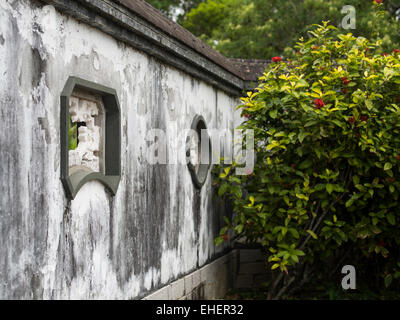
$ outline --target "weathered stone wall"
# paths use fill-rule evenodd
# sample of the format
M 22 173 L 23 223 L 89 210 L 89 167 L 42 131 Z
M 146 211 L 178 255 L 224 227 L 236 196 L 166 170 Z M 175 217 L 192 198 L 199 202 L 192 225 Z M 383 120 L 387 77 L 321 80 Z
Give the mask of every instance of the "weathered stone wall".
M 255 289 L 262 288 L 269 279 L 270 281 L 270 275 L 267 271 L 265 260 L 265 257 L 262 253 L 260 248 L 251 247 L 246 247 L 246 245 L 240 245 L 233 251 L 236 252 L 236 266 L 233 277 L 234 281 L 234 288 L 239 289 Z
M 189 127 L 194 116 L 201 113 L 210 128 L 234 128 L 235 105 L 239 104 L 237 99 L 214 87 L 132 48 L 99 30 L 82 23 L 57 11 L 53 7 L 34 0 L 0 0 L 0 262 L 0 299 L 73 299 L 77 298 L 138 299 L 199 268 L 223 253 L 229 244 L 216 248 L 213 241 L 221 225 L 224 205 L 213 203 L 211 176 L 199 192 L 194 187 L 186 165 L 149 165 L 145 160 L 146 136 L 151 127 L 166 130 L 168 139 L 174 139 L 174 131 Z M 121 107 L 121 180 L 117 194 L 113 198 L 100 183 L 94 181 L 86 184 L 72 201 L 66 198 L 60 179 L 60 94 L 69 76 L 75 76 L 116 89 Z
M 227 292 L 231 289 L 235 281 L 235 277 L 238 258 L 238 253 L 236 249 L 223 256 L 215 260 L 199 269 L 172 283 L 143 298 L 145 300 L 187 300 L 220 299 L 224 297 Z
M 201 268 L 170 284 L 165 286 L 143 298 L 145 300 L 176 300 L 219 299 L 225 297 L 227 293 L 237 290 L 261 290 L 265 289 L 266 283 L 271 279 L 266 267 L 265 260 L 260 248 L 253 245 L 249 246 L 242 244 L 235 244 L 234 249 L 227 254 L 217 259 L 212 261 Z

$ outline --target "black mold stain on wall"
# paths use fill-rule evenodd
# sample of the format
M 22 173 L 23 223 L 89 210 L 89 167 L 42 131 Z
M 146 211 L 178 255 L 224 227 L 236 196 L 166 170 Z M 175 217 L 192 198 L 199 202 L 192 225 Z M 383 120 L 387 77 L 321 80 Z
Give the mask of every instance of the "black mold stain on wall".
M 76 262 L 74 256 L 74 243 L 71 234 L 71 210 L 70 208 L 71 202 L 69 199 L 67 205 L 65 208 L 60 228 L 60 234 L 57 252 L 56 280 L 55 287 L 52 293 L 52 299 L 57 298 L 57 291 L 61 291 L 66 288 L 63 286 L 69 287 L 71 284 L 74 277 L 76 276 L 77 272 Z
M 199 235 L 200 229 L 201 209 L 201 193 L 199 189 L 195 188 L 194 187 L 193 196 L 193 201 L 192 205 L 193 217 L 195 232 L 195 241 L 197 249 L 197 262 L 196 267 L 199 267 Z
M 126 192 L 124 202 L 124 229 L 122 239 L 118 239 L 118 244 L 113 258 L 126 266 L 118 272 L 120 285 L 128 281 L 132 273 L 139 275 L 148 272 L 151 267 L 160 270 L 163 245 L 161 237 L 166 228 L 170 228 L 165 222 L 170 206 L 169 193 L 170 187 L 168 165 L 150 165 L 143 162 L 139 168 L 133 168 L 137 161 L 131 161 L 125 164 Z M 165 110 L 163 108 L 162 83 L 164 68 L 156 61 L 150 58 L 147 76 L 148 88 L 142 94 L 146 96 L 147 124 L 147 131 L 155 128 L 165 130 L 166 126 Z M 126 161 L 139 156 L 129 152 Z M 130 141 L 136 137 L 128 137 Z
M 23 205 L 20 198 L 21 183 L 23 177 L 20 169 L 21 163 L 21 147 L 18 140 L 19 129 L 22 119 L 21 115 L 18 111 L 19 100 L 18 96 L 18 78 L 14 70 L 18 70 L 19 62 L 17 59 L 13 59 L 15 52 L 19 52 L 21 45 L 21 40 L 18 34 L 18 29 L 14 20 L 9 17 L 8 23 L 11 27 L 11 32 L 5 36 L 9 39 L 15 39 L 6 46 L 1 49 L 5 51 L 5 58 L 9 59 L 9 63 L 3 75 L 7 81 L 8 86 L 0 91 L 0 121 L 2 128 L 7 128 L 7 130 L 2 130 L 0 137 L 0 158 L 1 162 L 0 169 L 0 227 L 1 225 L 0 240 L 0 274 L 3 274 L 1 286 L 1 291 L 6 295 L 11 293 L 11 298 L 16 298 L 25 295 L 25 287 L 17 279 L 12 277 L 11 268 L 11 263 L 18 260 L 19 256 L 23 249 L 22 237 L 19 236 L 18 230 L 23 230 Z
M 33 29 L 34 39 L 34 46 L 31 53 L 31 83 L 32 87 L 36 92 L 36 96 L 32 96 L 32 114 L 31 151 L 31 160 L 30 158 L 31 167 L 28 173 L 28 184 L 30 192 L 29 195 L 30 208 L 33 221 L 33 251 L 36 258 L 37 265 L 32 276 L 36 285 L 32 288 L 34 297 L 38 298 L 43 295 L 43 289 L 40 285 L 42 282 L 42 275 L 38 270 L 44 264 L 47 246 L 48 221 L 49 207 L 49 198 L 46 196 L 49 184 L 48 177 L 48 173 L 49 161 L 47 148 L 49 136 L 43 128 L 40 121 L 44 108 L 43 104 L 45 100 L 45 88 L 41 87 L 42 76 L 46 75 L 46 62 L 39 52 L 40 47 L 43 51 L 43 46 L 40 35 L 41 31 L 39 26 L 35 25 Z
M 15 52 L 23 52 L 23 41 L 20 35 L 15 19 L 9 16 L 10 33 L 6 35 L 6 39 L 12 39 L 5 48 L 5 58 L 8 64 L 3 76 L 7 79 L 8 88 L 3 88 L 0 94 L 1 104 L 0 122 L 3 128 L 7 128 L 0 136 L 0 190 L 1 194 L 0 217 L 1 234 L 0 253 L 1 258 L 0 267 L 0 273 L 4 275 L 0 290 L 12 298 L 29 298 L 40 299 L 43 294 L 41 268 L 44 262 L 47 245 L 47 232 L 49 207 L 46 195 L 48 186 L 47 167 L 49 162 L 46 151 L 47 143 L 41 127 L 37 120 L 43 109 L 43 92 L 39 88 L 41 74 L 45 71 L 46 65 L 36 49 L 32 49 L 30 54 L 17 56 Z M 22 101 L 19 92 L 20 80 L 18 72 L 21 68 L 21 73 L 31 76 L 30 86 L 23 88 L 25 96 L 29 98 L 31 91 L 36 88 L 38 95 L 28 102 Z M 25 267 L 19 274 L 10 268 L 17 263 Z M 29 132 L 30 141 L 25 145 L 23 131 Z M 25 60 L 24 67 L 29 70 L 22 70 L 22 63 L 21 58 Z M 25 109 L 24 103 L 28 103 L 29 110 Z
M 174 229 L 163 229 L 170 227 L 166 224 L 167 214 L 170 209 L 170 198 L 169 193 L 170 187 L 168 166 L 163 164 L 156 165 L 147 165 L 146 172 L 146 207 L 145 212 L 146 220 L 143 227 L 145 231 L 142 238 L 145 244 L 144 250 L 147 254 L 144 265 L 144 270 L 147 271 L 150 267 L 161 268 L 161 259 L 163 247 L 161 237 L 164 231 L 174 232 Z M 165 71 L 165 68 L 154 59 L 150 59 L 149 66 L 152 79 L 152 84 L 149 89 L 150 100 L 150 104 L 147 109 L 150 114 L 150 125 L 147 130 L 155 128 L 166 131 L 166 116 L 167 110 L 165 110 L 163 105 L 162 84 Z M 167 247 L 169 245 L 167 236 Z

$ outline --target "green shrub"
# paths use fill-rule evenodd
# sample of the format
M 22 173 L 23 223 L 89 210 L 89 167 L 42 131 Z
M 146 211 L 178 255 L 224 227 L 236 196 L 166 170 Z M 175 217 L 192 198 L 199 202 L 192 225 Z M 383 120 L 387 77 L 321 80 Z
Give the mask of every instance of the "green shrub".
M 381 259 L 380 276 L 386 285 L 400 275 L 397 252 L 400 241 L 397 224 L 400 220 L 400 209 L 398 203 L 400 184 L 400 55 L 398 49 L 389 54 L 381 52 L 380 42 L 373 43 L 364 38 L 356 38 L 351 33 L 332 36 L 337 29 L 324 23 L 312 31 L 308 42 L 301 39 L 296 48 L 298 56 L 292 61 L 277 61 L 270 64 L 255 91 L 242 99 L 242 115 L 247 119 L 240 128 L 254 130 L 257 156 L 254 173 L 248 176 L 234 176 L 229 167 L 219 168 L 219 195 L 232 198 L 235 216 L 221 231 L 221 235 L 216 239 L 217 243 L 225 241 L 227 229 L 233 229 L 249 241 L 259 241 L 263 246 L 268 264 L 274 277 L 270 287 L 270 297 L 279 297 L 288 289 L 307 280 L 315 269 L 329 258 L 341 257 L 348 250 L 352 250 L 352 261 L 369 261 L 368 259 Z M 240 185 L 242 192 L 236 192 Z

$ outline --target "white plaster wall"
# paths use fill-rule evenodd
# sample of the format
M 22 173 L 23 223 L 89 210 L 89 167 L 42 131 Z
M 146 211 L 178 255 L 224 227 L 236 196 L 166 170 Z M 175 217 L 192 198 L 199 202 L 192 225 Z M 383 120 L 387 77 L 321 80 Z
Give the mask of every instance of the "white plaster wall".
M 0 135 L 0 228 L 0 298 L 75 299 L 126 299 L 139 298 L 202 266 L 225 247 L 214 248 L 215 227 L 221 213 L 213 207 L 211 179 L 210 175 L 199 196 L 199 215 L 196 219 L 195 190 L 187 167 L 183 165 L 151 166 L 145 162 L 145 139 L 149 128 L 160 128 L 166 130 L 168 139 L 174 139 L 174 131 L 189 127 L 195 114 L 203 115 L 209 127 L 233 128 L 235 109 L 239 101 L 214 88 L 125 45 L 97 30 L 58 13 L 53 7 L 40 5 L 35 1 L 0 0 L 0 124 L 2 128 Z M 121 181 L 116 196 L 112 198 L 99 182 L 90 182 L 83 187 L 73 201 L 67 201 L 60 179 L 60 131 L 59 96 L 69 76 L 75 76 L 116 89 L 121 107 L 122 139 L 121 153 L 122 165 Z

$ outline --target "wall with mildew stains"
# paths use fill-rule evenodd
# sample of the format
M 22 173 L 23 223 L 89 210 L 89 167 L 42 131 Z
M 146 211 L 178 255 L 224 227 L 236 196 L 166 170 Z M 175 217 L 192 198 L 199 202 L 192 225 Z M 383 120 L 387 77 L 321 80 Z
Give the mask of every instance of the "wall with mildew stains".
M 167 139 L 174 139 L 174 131 L 189 127 L 195 115 L 202 114 L 210 128 L 233 128 L 238 119 L 234 111 L 239 101 L 223 92 L 126 45 L 103 33 L 34 0 L 0 0 L 0 262 L 0 299 L 73 299 L 77 298 L 98 299 L 137 299 L 197 269 L 224 252 L 228 246 L 215 247 L 213 241 L 219 230 L 225 205 L 213 199 L 211 175 L 199 193 L 194 187 L 186 165 L 149 165 L 145 160 L 146 134 L 152 127 L 166 130 Z M 121 180 L 117 194 L 113 197 L 96 181 L 86 184 L 72 201 L 67 200 L 60 179 L 60 111 L 59 96 L 69 76 L 75 76 L 116 89 L 121 107 L 122 138 L 121 153 L 122 169 Z

